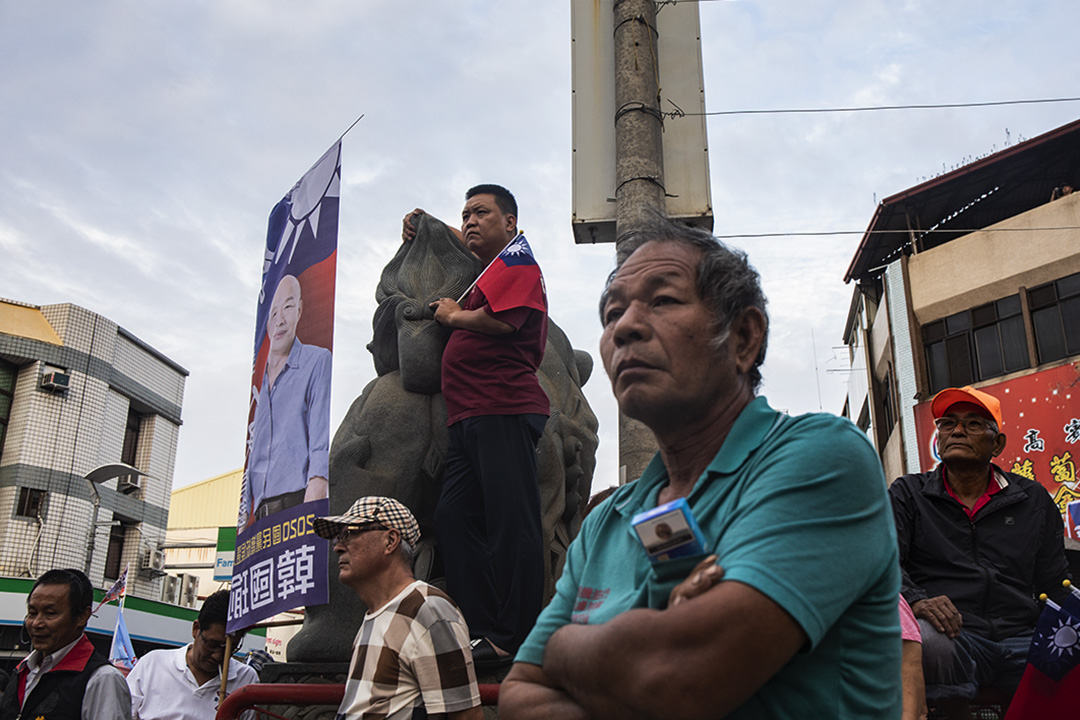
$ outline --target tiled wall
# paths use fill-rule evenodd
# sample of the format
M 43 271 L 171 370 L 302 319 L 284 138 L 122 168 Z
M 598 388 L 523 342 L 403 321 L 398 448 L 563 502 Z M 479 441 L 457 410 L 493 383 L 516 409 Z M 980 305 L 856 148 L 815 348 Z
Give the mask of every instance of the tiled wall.
M 142 479 L 143 488 L 129 496 L 118 493 L 116 479 L 98 485 L 101 499 L 90 574 L 95 586 L 104 587 L 103 571 L 108 548 L 109 528 L 114 512 L 139 521 L 127 530 L 121 567 L 130 562 L 132 573 L 129 591 L 138 596 L 158 598 L 161 580 L 138 574 L 145 553 L 163 544 L 174 467 L 185 375 L 131 338 L 114 323 L 83 308 L 67 304 L 41 307 L 41 311 L 62 339 L 73 364 L 63 368 L 72 378 L 68 392 L 54 395 L 37 389 L 44 364 L 31 355 L 20 369 L 3 455 L 0 461 L 0 575 L 35 576 L 52 567 L 85 567 L 93 508 L 90 489 L 83 476 L 98 465 L 119 461 L 130 400 L 123 392 L 141 393 L 139 407 L 163 408 L 169 417 L 148 413 L 142 420 L 136 466 L 151 476 Z M 48 490 L 42 526 L 37 520 L 14 515 L 21 486 Z M 33 347 L 35 343 L 9 342 L 8 347 Z
M 123 336 L 116 336 L 114 367 L 120 372 L 161 395 L 166 399 L 178 405 L 182 404 L 184 384 L 184 377 L 159 359 L 151 355 Z

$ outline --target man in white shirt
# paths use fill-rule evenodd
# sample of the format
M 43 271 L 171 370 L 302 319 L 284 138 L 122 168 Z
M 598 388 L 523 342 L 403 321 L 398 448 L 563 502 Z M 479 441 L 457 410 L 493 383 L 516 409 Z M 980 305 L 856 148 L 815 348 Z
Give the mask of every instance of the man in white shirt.
M 27 599 L 27 612 L 24 623 L 34 649 L 19 665 L 10 680 L 0 702 L 0 720 L 47 717 L 51 720 L 127 720 L 130 716 L 130 697 L 122 674 L 96 649 L 83 632 L 91 614 L 93 588 L 86 574 L 74 569 L 55 569 L 45 572 L 35 583 Z
M 219 590 L 206 599 L 192 628 L 193 642 L 183 648 L 152 651 L 139 660 L 127 678 L 132 700 L 131 720 L 202 720 L 215 717 L 220 700 L 221 668 L 224 658 L 229 590 Z M 230 662 L 225 693 L 230 693 L 243 686 L 259 682 L 255 669 L 238 662 Z

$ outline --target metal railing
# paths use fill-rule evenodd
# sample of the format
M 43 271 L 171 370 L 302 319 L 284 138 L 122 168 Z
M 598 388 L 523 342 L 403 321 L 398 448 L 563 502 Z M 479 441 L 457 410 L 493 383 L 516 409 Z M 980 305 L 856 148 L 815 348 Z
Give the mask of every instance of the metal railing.
M 256 683 L 239 688 L 228 696 L 221 704 L 216 715 L 217 720 L 236 720 L 243 711 L 255 709 L 259 713 L 268 714 L 255 705 L 339 705 L 344 695 L 345 684 L 292 683 L 264 684 Z M 481 705 L 494 706 L 498 704 L 499 684 L 479 684 Z

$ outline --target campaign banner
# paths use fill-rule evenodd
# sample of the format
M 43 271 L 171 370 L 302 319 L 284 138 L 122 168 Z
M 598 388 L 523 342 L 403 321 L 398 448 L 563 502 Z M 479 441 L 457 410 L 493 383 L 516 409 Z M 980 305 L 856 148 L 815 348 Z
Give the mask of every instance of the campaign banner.
M 257 305 L 244 468 L 237 525 L 236 552 L 232 573 L 234 589 L 240 576 L 247 582 L 262 574 L 272 558 L 256 553 L 241 556 L 240 547 L 252 547 L 266 530 L 297 519 L 295 507 L 318 508 L 325 514 L 328 484 L 329 424 L 341 162 L 340 139 L 306 172 L 270 213 L 263 257 L 262 278 Z M 327 577 L 324 562 L 321 573 L 303 593 L 285 593 L 292 604 L 285 609 L 328 602 Z M 240 615 L 252 623 L 280 611 L 257 601 L 251 612 Z M 290 548 L 271 543 L 274 552 L 291 552 Z M 325 555 L 325 542 L 312 536 L 310 542 L 321 543 Z M 231 612 L 229 628 L 246 626 L 236 625 Z
M 1078 380 L 1078 369 L 1070 363 L 1057 367 L 977 388 L 999 399 L 1007 442 L 1001 455 L 992 461 L 1002 469 L 1035 480 L 1047 489 L 1061 512 L 1067 536 L 1076 537 L 1076 522 L 1071 521 L 1068 512 L 1069 503 L 1080 500 L 1080 481 L 1075 468 L 1080 459 L 1080 387 Z M 916 429 L 922 468 L 928 471 L 940 462 L 930 405 L 928 401 L 915 406 Z
M 316 535 L 313 526 L 313 518 L 328 515 L 328 500 L 322 499 L 289 508 L 257 521 L 237 537 L 234 568 L 231 580 L 227 632 L 231 633 L 249 627 L 266 618 L 301 606 L 322 604 L 328 601 L 328 562 L 327 541 Z

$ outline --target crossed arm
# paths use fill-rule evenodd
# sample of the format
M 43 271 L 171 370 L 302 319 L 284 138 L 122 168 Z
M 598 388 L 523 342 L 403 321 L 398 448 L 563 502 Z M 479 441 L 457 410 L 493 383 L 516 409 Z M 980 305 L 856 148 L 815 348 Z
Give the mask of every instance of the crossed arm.
M 808 640 L 804 631 L 786 611 L 758 590 L 738 582 L 725 582 L 703 589 L 699 595 L 671 602 L 666 610 L 634 609 L 600 626 L 565 625 L 548 640 L 542 666 L 515 663 L 500 692 L 500 715 L 510 720 L 575 720 L 587 718 L 711 718 L 725 716 L 745 701 L 785 665 Z

